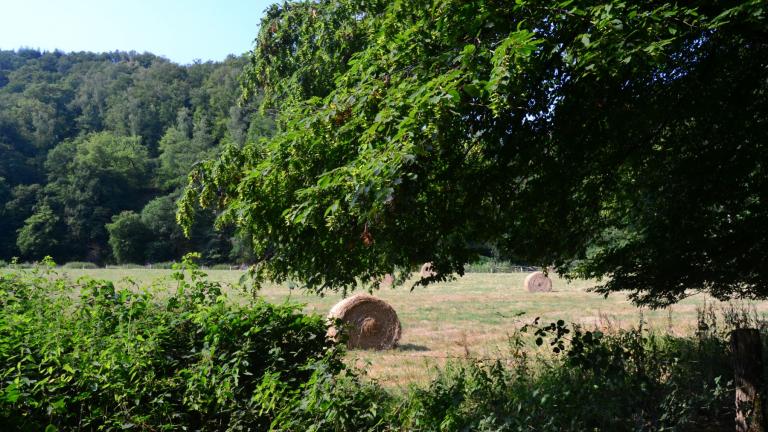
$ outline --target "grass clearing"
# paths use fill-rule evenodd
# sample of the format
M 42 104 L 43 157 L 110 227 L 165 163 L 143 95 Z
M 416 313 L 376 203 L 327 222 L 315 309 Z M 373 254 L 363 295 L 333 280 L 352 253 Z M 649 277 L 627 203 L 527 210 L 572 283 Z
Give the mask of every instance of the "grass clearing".
M 368 376 L 391 388 L 403 388 L 412 383 L 425 384 L 434 374 L 434 368 L 451 359 L 470 357 L 479 358 L 500 358 L 509 354 L 508 335 L 538 316 L 545 322 L 559 319 L 580 324 L 587 328 L 627 328 L 638 325 L 642 316 L 646 326 L 658 331 L 678 335 L 691 335 L 696 329 L 698 308 L 713 300 L 705 295 L 695 295 L 666 310 L 638 309 L 620 294 L 606 298 L 587 291 L 595 283 L 588 281 L 569 282 L 553 276 L 553 293 L 529 293 L 523 289 L 523 281 L 527 273 L 472 273 L 456 280 L 410 291 L 405 287 L 381 289 L 374 294 L 389 302 L 396 310 L 402 323 L 403 333 L 399 348 L 389 351 L 350 351 L 347 361 L 362 368 Z M 172 290 L 176 282 L 169 278 L 172 270 L 128 269 L 59 269 L 61 273 L 76 278 L 86 275 L 95 278 L 114 281 L 117 285 L 128 286 L 132 280 L 139 286 L 155 285 L 157 290 Z M 266 285 L 259 294 L 272 303 L 293 302 L 305 304 L 304 311 L 325 315 L 341 297 L 337 292 L 322 297 L 279 285 Z M 235 287 L 243 272 L 227 270 L 207 270 L 210 279 L 230 284 L 229 295 L 234 301 L 247 301 L 248 296 Z M 749 303 L 760 315 L 768 311 L 768 301 Z

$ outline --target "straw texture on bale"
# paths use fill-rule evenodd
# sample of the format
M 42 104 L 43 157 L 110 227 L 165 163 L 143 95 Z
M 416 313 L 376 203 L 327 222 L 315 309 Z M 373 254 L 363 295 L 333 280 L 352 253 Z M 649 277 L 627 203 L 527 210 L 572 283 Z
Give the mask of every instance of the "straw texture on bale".
M 436 273 L 433 269 L 432 263 L 431 262 L 427 262 L 422 265 L 420 269 L 420 277 L 422 278 L 426 278 L 431 277 L 436 275 Z
M 393 275 L 388 273 L 380 280 L 379 281 L 379 288 L 392 288 L 394 285 L 394 277 Z
M 358 294 L 338 302 L 328 314 L 329 319 L 339 319 L 348 325 L 348 339 L 347 343 L 350 348 L 373 349 L 389 349 L 395 347 L 401 336 L 401 325 L 395 310 L 388 304 L 382 300 L 367 294 Z M 332 325 L 328 331 L 328 336 L 333 339 L 337 339 L 341 333 Z
M 526 277 L 524 284 L 525 288 L 530 292 L 548 292 L 552 291 L 552 282 L 542 271 L 538 271 L 530 274 Z

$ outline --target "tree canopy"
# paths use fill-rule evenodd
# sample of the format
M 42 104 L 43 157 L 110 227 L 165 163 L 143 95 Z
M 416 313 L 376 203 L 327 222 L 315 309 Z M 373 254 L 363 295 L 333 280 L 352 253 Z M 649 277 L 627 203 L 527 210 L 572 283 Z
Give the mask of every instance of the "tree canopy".
M 276 111 L 278 132 L 273 138 L 227 148 L 219 159 L 197 166 L 180 208 L 180 220 L 189 225 L 196 204 L 223 209 L 218 225 L 234 225 L 251 238 L 257 260 L 256 279 L 299 280 L 314 290 L 349 288 L 361 281 L 372 285 L 386 273 L 405 274 L 421 263 L 432 262 L 437 275 L 421 280 L 423 284 L 459 273 L 489 245 L 503 256 L 554 268 L 570 277 L 608 277 L 598 291 L 630 290 L 635 301 L 659 306 L 675 302 L 692 290 L 706 290 L 717 297 L 768 297 L 768 212 L 766 206 L 766 103 L 768 40 L 764 1 L 640 2 L 571 0 L 556 2 L 326 0 L 283 4 L 267 10 L 247 72 L 246 93 L 264 89 L 263 109 Z
M 191 239 L 184 239 L 175 223 L 175 201 L 191 167 L 197 162 L 217 155 L 226 143 L 236 146 L 272 132 L 272 118 L 257 113 L 257 100 L 241 105 L 239 76 L 248 59 L 233 56 L 222 62 L 195 63 L 184 67 L 157 56 L 132 52 L 82 53 L 43 52 L 25 49 L 17 51 L 0 51 L 0 261 L 17 257 L 30 261 L 50 255 L 60 262 L 71 260 L 138 262 L 178 259 L 189 251 L 201 251 L 206 261 L 242 262 L 251 255 L 241 255 L 243 240 L 234 238 L 232 231 L 216 232 L 211 227 L 212 212 L 202 212 Z M 122 212 L 141 213 L 140 219 L 127 217 Z M 116 216 L 112 239 L 106 225 L 112 222 Z

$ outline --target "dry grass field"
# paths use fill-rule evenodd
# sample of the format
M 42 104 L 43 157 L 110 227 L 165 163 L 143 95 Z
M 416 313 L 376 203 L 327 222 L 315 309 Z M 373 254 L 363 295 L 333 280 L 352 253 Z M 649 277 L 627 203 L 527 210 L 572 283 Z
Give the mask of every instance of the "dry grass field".
M 389 302 L 397 312 L 403 325 L 403 334 L 399 348 L 389 351 L 353 351 L 348 354 L 349 362 L 362 368 L 372 378 L 391 388 L 404 387 L 411 383 L 425 383 L 432 374 L 435 367 L 455 358 L 500 358 L 509 354 L 509 335 L 524 324 L 539 316 L 545 321 L 561 319 L 588 327 L 606 329 L 637 326 L 642 316 L 646 326 L 658 331 L 681 335 L 694 333 L 698 308 L 712 300 L 702 295 L 696 295 L 667 310 L 641 310 L 629 303 L 624 296 L 616 295 L 604 298 L 587 290 L 595 284 L 587 281 L 569 282 L 553 277 L 553 293 L 529 293 L 522 288 L 526 273 L 473 273 L 454 281 L 409 291 L 408 287 L 386 288 L 373 293 Z M 132 281 L 142 287 L 154 283 L 157 290 L 172 289 L 174 282 L 170 278 L 171 270 L 123 269 L 101 269 L 97 270 L 59 270 L 73 278 L 84 275 L 113 281 L 124 287 Z M 304 304 L 306 311 L 325 315 L 334 304 L 341 299 L 340 294 L 332 293 L 322 297 L 276 285 L 263 287 L 260 295 L 271 302 L 296 302 Z M 210 279 L 232 284 L 229 296 L 236 301 L 247 301 L 248 297 L 235 286 L 242 273 L 238 271 L 207 270 Z M 748 305 L 761 314 L 768 311 L 768 301 Z

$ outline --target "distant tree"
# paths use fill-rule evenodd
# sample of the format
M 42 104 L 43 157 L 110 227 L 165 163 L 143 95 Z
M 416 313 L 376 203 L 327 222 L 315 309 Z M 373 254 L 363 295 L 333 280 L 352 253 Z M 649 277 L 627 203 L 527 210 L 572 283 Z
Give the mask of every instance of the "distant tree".
M 154 152 L 165 128 L 175 120 L 177 112 L 184 104 L 189 91 L 188 86 L 185 81 L 186 70 L 179 66 L 159 59 L 152 62 L 151 66 L 146 68 L 139 68 L 132 76 L 132 83 L 124 92 L 111 95 L 106 115 L 106 121 L 110 129 L 121 135 L 138 136 L 142 138 L 145 145 Z
M 255 262 L 256 258 L 254 254 L 253 246 L 249 237 L 236 234 L 231 239 L 232 248 L 229 254 L 228 261 L 232 263 L 245 264 L 249 264 Z
M 14 185 L 24 183 L 34 183 L 42 180 L 43 176 L 36 155 L 48 149 L 36 148 L 21 131 L 20 120 L 14 117 L 17 96 L 6 98 L 0 98 L 0 156 L 0 176 L 5 177 L 9 184 Z
M 16 234 L 13 226 L 9 223 L 9 219 L 6 214 L 6 204 L 9 200 L 11 195 L 11 189 L 4 178 L 0 175 L 0 256 L 9 256 L 15 245 L 14 239 Z
M 609 277 L 599 292 L 630 290 L 634 300 L 657 307 L 674 302 L 698 289 L 722 299 L 731 297 L 768 298 L 768 184 L 765 176 L 768 108 L 768 28 L 765 1 L 675 3 L 666 1 L 624 2 L 620 0 L 544 2 L 326 0 L 275 5 L 266 12 L 246 77 L 247 90 L 265 92 L 264 107 L 277 110 L 280 133 L 269 141 L 229 147 L 218 161 L 199 166 L 180 208 L 184 221 L 197 203 L 223 208 L 219 225 L 234 224 L 253 239 L 259 277 L 274 280 L 296 279 L 317 290 L 353 286 L 431 260 L 438 280 L 463 271 L 465 264 L 478 256 L 478 244 L 495 246 L 501 255 L 552 266 L 569 276 Z
M 37 207 L 33 215 L 24 221 L 24 226 L 18 231 L 17 244 L 19 250 L 23 258 L 37 259 L 41 259 L 47 255 L 54 255 L 58 245 L 58 242 L 56 233 L 60 219 L 54 213 L 48 205 L 44 204 Z
M 0 208 L 4 207 L 4 205 L 8 200 L 10 197 L 11 190 L 4 177 L 0 176 Z
M 33 185 L 18 185 L 11 189 L 9 194 L 0 209 L 0 253 L 2 257 L 11 258 L 20 254 L 17 245 L 17 236 L 20 229 L 24 226 L 25 222 L 34 212 L 35 205 L 38 201 L 42 189 L 40 185 L 35 184 Z
M 186 177 L 195 163 L 213 157 L 216 153 L 215 143 L 210 133 L 208 121 L 204 115 L 198 115 L 190 135 L 182 124 L 169 128 L 160 141 L 159 150 L 157 175 L 158 185 L 164 190 L 173 190 L 186 183 Z
M 193 114 L 190 109 L 186 107 L 181 107 L 177 114 L 175 127 L 177 131 L 181 133 L 185 138 L 189 139 L 193 136 L 194 125 Z M 172 128 L 169 128 L 165 131 L 168 131 Z
M 105 226 L 109 234 L 109 244 L 111 248 L 113 256 L 118 263 L 143 263 L 146 257 L 145 248 L 151 237 L 151 233 L 141 219 L 140 215 L 131 211 L 124 211 L 113 217 L 111 222 Z
M 108 253 L 107 234 L 104 227 L 115 214 L 125 209 L 139 210 L 145 201 L 149 186 L 150 162 L 147 150 L 136 137 L 122 137 L 104 132 L 86 136 L 59 145 L 49 153 L 46 163 L 50 182 L 46 187 L 46 192 L 62 209 L 62 217 L 67 226 L 67 242 L 73 245 L 72 253 L 77 257 L 98 261 L 103 260 Z
M 33 184 L 29 185 L 18 185 L 12 188 L 9 197 L 5 204 L 6 215 L 9 215 L 10 218 L 18 217 L 23 221 L 33 213 L 35 204 L 39 201 L 42 193 L 42 186 L 38 184 Z
M 20 134 L 35 147 L 42 150 L 51 148 L 58 140 L 57 115 L 55 108 L 38 100 L 34 99 L 19 98 L 13 108 L 13 115 L 17 119 Z
M 185 237 L 175 218 L 176 208 L 176 201 L 179 196 L 178 192 L 155 198 L 144 207 L 141 212 L 141 221 L 151 234 L 151 238 L 147 242 L 145 249 L 147 260 L 151 262 L 159 262 L 172 260 L 181 256 L 190 249 L 189 241 Z
M 195 155 L 187 153 L 185 150 L 191 147 L 191 137 L 174 126 L 165 131 L 165 133 L 159 142 L 158 149 L 159 153 L 158 158 L 158 165 L 155 178 L 159 188 L 165 191 L 172 190 L 183 183 L 183 176 L 185 168 L 190 168 L 196 159 Z
M 71 105 L 80 113 L 76 119 L 79 130 L 83 132 L 97 132 L 103 130 L 106 115 L 110 105 L 110 96 L 122 93 L 129 87 L 131 82 L 130 75 L 133 70 L 129 65 L 122 63 L 102 62 L 94 65 L 77 78 L 81 81 Z

